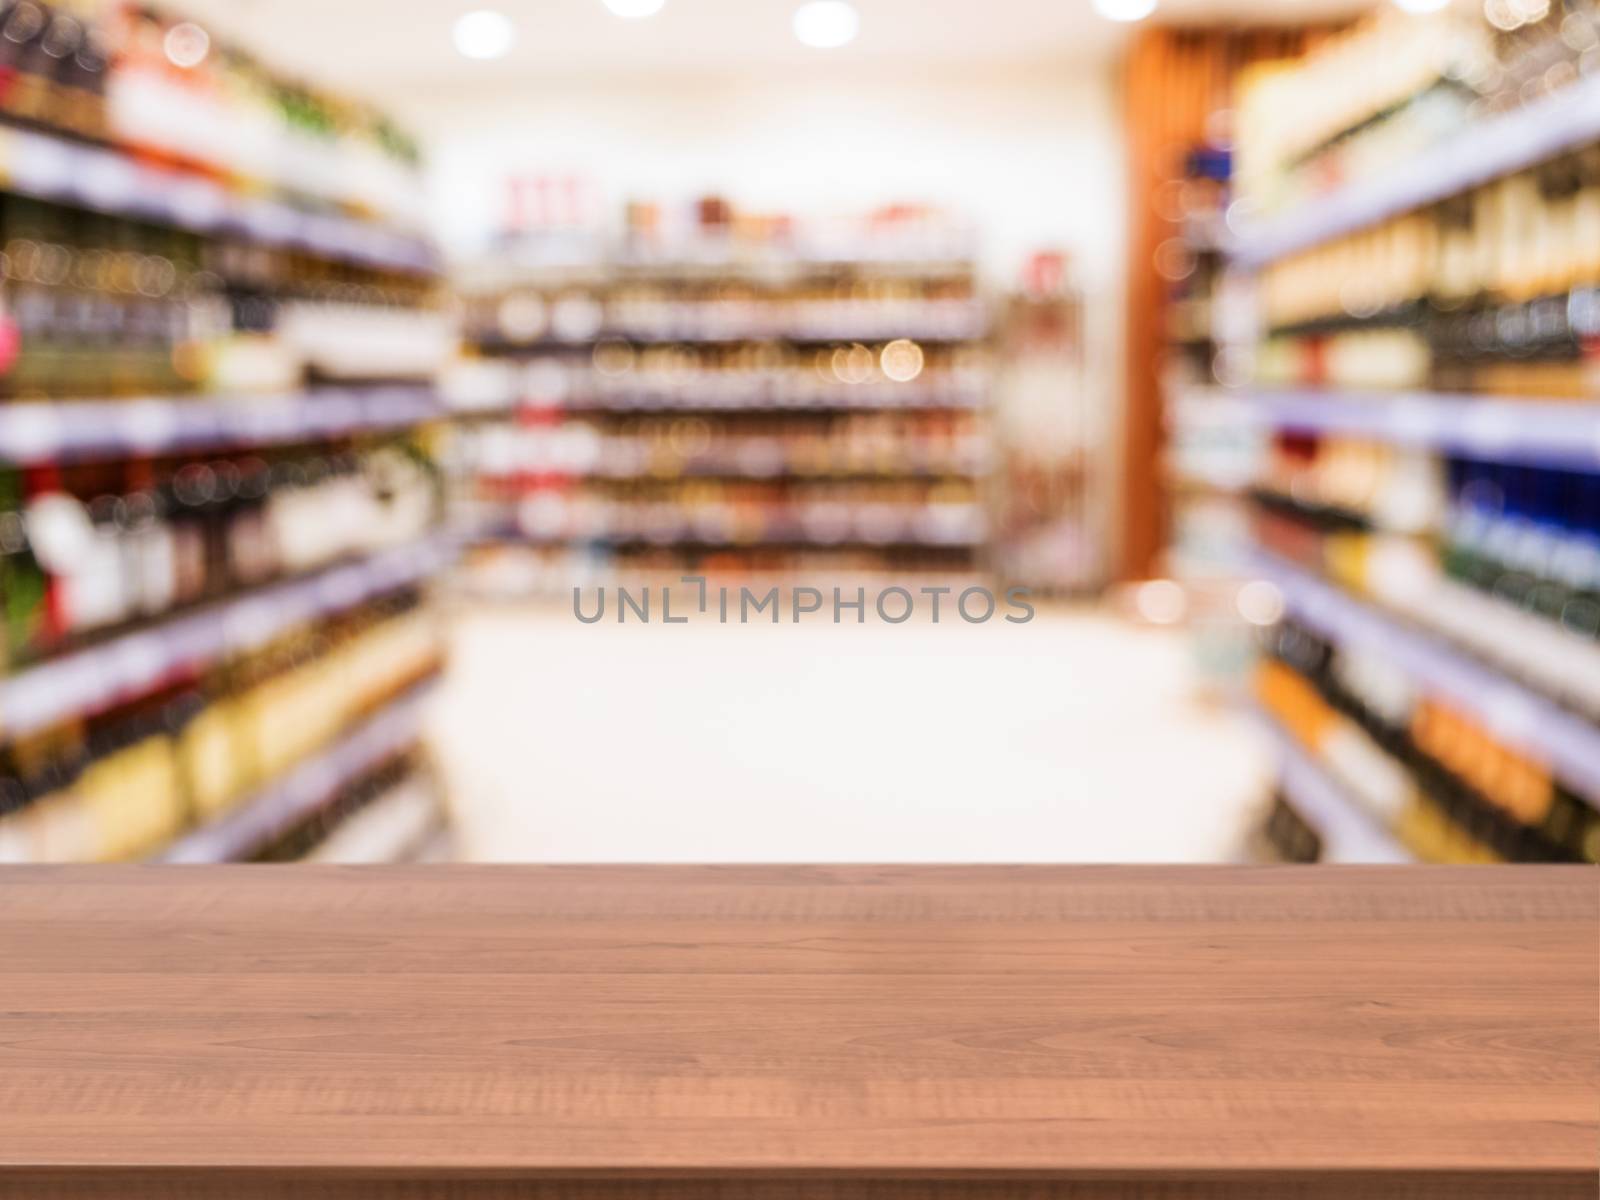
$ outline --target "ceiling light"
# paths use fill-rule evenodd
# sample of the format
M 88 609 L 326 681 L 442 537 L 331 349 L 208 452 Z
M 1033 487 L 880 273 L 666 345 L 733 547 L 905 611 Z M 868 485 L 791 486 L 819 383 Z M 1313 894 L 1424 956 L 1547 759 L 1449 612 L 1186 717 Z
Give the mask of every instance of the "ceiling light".
M 616 16 L 628 19 L 638 19 L 656 15 L 664 6 L 665 0 L 603 0 L 607 8 Z
M 836 48 L 847 44 L 856 38 L 859 28 L 859 16 L 853 5 L 843 0 L 810 0 L 796 9 L 793 20 L 793 29 L 798 40 L 808 46 L 816 48 Z
M 1141 20 L 1151 15 L 1157 7 L 1157 0 L 1094 0 L 1094 7 L 1100 15 L 1114 21 L 1125 22 L 1133 22 Z
M 502 13 L 494 10 L 477 10 L 463 15 L 454 23 L 453 40 L 458 51 L 467 58 L 485 60 L 500 58 L 509 52 L 516 40 L 516 30 L 511 20 Z

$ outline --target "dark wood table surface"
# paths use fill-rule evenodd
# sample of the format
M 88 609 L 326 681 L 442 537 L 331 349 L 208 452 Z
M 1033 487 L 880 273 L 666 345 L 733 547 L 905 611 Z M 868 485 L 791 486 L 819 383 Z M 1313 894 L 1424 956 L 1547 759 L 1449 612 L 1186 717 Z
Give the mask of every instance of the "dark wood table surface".
M 6 1200 L 159 1198 L 461 1200 L 533 1198 L 1091 1197 L 1594 1197 L 1600 1162 L 1600 877 L 1591 868 L 771 867 L 489 867 L 16 868 L 0 870 L 0 1193 Z

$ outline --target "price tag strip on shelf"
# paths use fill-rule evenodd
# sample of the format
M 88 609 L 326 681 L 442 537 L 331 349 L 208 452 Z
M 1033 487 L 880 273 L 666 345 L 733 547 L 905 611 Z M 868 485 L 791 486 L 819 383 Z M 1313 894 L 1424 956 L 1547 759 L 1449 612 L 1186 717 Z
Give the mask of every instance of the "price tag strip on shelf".
M 138 457 L 234 447 L 268 445 L 406 428 L 444 417 L 447 411 L 430 388 L 393 386 L 363 389 L 325 389 L 288 396 L 262 397 L 156 397 L 118 401 L 71 401 L 0 404 L 0 461 L 28 465 L 119 456 Z
M 1369 438 L 1466 457 L 1555 468 L 1600 469 L 1600 404 L 1577 401 L 1559 401 L 1437 393 L 1344 393 L 1309 390 L 1255 390 L 1248 394 L 1254 407 L 1243 411 L 1269 427 L 1300 432 Z
M 339 611 L 429 577 L 452 561 L 461 541 L 457 534 L 442 532 L 418 542 L 380 552 L 364 560 L 329 568 L 309 578 L 279 584 L 38 665 L 0 682 L 0 739 L 36 732 L 77 714 L 102 711 L 122 700 L 144 694 L 167 679 L 220 660 L 230 654 L 257 648 L 294 626 Z

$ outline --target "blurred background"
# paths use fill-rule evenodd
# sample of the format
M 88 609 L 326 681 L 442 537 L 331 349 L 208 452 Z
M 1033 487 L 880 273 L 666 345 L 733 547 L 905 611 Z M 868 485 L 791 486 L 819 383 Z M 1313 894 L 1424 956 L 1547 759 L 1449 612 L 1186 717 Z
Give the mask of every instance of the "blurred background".
M 1600 861 L 1600 14 L 1589 0 L 986 0 L 193 0 L 155 8 L 109 0 L 0 1 L 0 861 Z M 970 620 L 957 598 L 1029 588 L 1032 621 Z M 741 597 L 776 590 L 777 604 L 743 621 Z

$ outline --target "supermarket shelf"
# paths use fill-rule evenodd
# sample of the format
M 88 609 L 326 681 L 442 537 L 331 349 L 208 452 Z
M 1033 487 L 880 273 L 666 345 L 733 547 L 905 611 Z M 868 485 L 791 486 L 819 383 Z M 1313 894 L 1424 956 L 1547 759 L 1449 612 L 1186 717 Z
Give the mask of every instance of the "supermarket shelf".
M 1233 248 L 1233 259 L 1243 266 L 1256 266 L 1459 193 L 1473 186 L 1536 164 L 1562 152 L 1600 138 L 1600 77 L 1589 76 L 1539 101 L 1513 111 L 1478 121 L 1377 177 L 1348 184 L 1329 195 L 1239 234 Z
M 377 268 L 432 272 L 438 268 L 438 257 L 424 239 L 363 220 L 306 210 L 267 198 L 240 195 L 203 176 L 156 167 L 117 150 L 79 144 L 40 132 L 0 128 L 0 190 L 132 219 L 173 226 L 204 234 L 225 234 Z
M 1484 661 L 1520 675 L 1530 686 L 1560 700 L 1576 711 L 1600 715 L 1600 643 L 1564 627 L 1561 623 L 1469 585 L 1441 573 L 1426 587 L 1406 586 L 1396 596 L 1378 595 L 1402 616 L 1408 613 Z
M 540 403 L 509 399 L 499 402 L 452 406 L 451 415 L 459 419 L 499 419 L 520 414 L 559 414 L 575 416 L 616 417 L 652 415 L 715 417 L 802 415 L 811 414 L 823 416 L 859 412 L 951 412 L 978 411 L 986 406 L 987 392 L 982 388 L 921 388 L 910 385 L 893 385 L 881 388 L 837 389 L 811 394 L 779 394 L 757 387 L 711 395 L 708 389 L 689 389 L 681 393 L 644 390 L 616 391 L 604 396 L 575 396 L 558 403 Z
M 625 328 L 609 330 L 602 337 L 644 346 L 688 344 L 705 345 L 735 344 L 756 341 L 780 341 L 798 343 L 829 343 L 883 342 L 904 339 L 925 343 L 977 341 L 987 337 L 991 329 L 986 318 L 975 317 L 963 323 L 888 322 L 876 327 L 866 323 L 844 321 L 837 324 L 819 323 L 774 328 L 755 325 L 717 330 L 650 331 Z
M 703 391 L 679 397 L 664 393 L 643 392 L 611 395 L 602 400 L 570 400 L 565 409 L 575 414 L 631 415 L 657 413 L 706 416 L 803 414 L 807 413 L 830 414 L 859 412 L 932 411 L 972 411 L 984 407 L 986 394 L 982 389 L 930 390 L 899 388 L 863 389 L 857 394 L 842 392 L 823 395 L 783 397 L 754 392 L 711 398 Z
M 862 268 L 911 276 L 969 274 L 975 270 L 976 253 L 970 239 L 962 237 L 940 237 L 908 240 L 866 238 L 832 239 L 780 249 L 743 247 L 722 238 L 678 242 L 668 246 L 623 246 L 612 257 L 612 265 L 632 272 L 668 274 L 744 272 L 758 277 L 775 272 L 804 274 Z
M 644 416 L 696 417 L 717 419 L 747 417 L 837 416 L 855 413 L 952 413 L 984 411 L 986 404 L 982 395 L 952 394 L 947 398 L 863 399 L 846 403 L 838 399 L 816 400 L 783 400 L 748 397 L 729 403 L 710 402 L 703 394 L 681 400 L 664 397 L 640 396 L 603 402 L 573 399 L 560 404 L 514 403 L 490 407 L 480 406 L 450 409 L 450 418 L 464 422 L 503 420 L 521 415 L 582 417 L 605 419 Z
M 1280 588 L 1289 609 L 1325 638 L 1339 645 L 1358 645 L 1382 654 L 1424 687 L 1437 692 L 1485 724 L 1494 734 L 1549 764 L 1562 777 L 1600 805 L 1600 728 L 1455 648 L 1438 636 L 1411 626 L 1274 555 L 1258 551 L 1252 567 Z
M 445 827 L 444 811 L 434 783 L 425 771 L 415 770 L 391 789 L 342 821 L 303 861 L 348 864 L 368 864 L 412 861 Z
M 1276 428 L 1301 432 L 1365 437 L 1459 455 L 1542 466 L 1593 469 L 1600 466 L 1600 403 L 1421 392 L 1365 393 L 1304 390 L 1256 390 L 1250 393 L 1254 418 Z
M 905 339 L 927 344 L 981 341 L 992 332 L 987 314 L 977 307 L 964 319 L 894 320 L 841 320 L 834 322 L 811 320 L 787 324 L 755 323 L 696 329 L 691 327 L 650 329 L 634 326 L 608 326 L 587 337 L 548 337 L 531 340 L 514 340 L 493 334 L 467 333 L 466 340 L 485 355 L 506 356 L 587 350 L 602 342 L 624 342 L 634 346 L 731 345 L 754 342 L 785 342 L 803 344 L 872 343 Z
M 940 413 L 980 411 L 986 406 L 981 398 L 956 396 L 946 400 L 900 400 L 864 398 L 859 402 L 825 401 L 767 401 L 731 404 L 707 403 L 703 397 L 687 403 L 675 403 L 669 400 L 598 404 L 591 405 L 571 404 L 564 411 L 575 416 L 592 415 L 610 417 L 661 415 L 714 418 L 748 416 L 830 416 L 854 413 Z
M 681 240 L 668 245 L 612 244 L 585 232 L 521 235 L 496 248 L 494 260 L 470 270 L 463 282 L 476 289 L 526 285 L 532 279 L 591 281 L 608 279 L 620 273 L 631 279 L 734 278 L 763 283 L 789 282 L 825 275 L 864 271 L 901 278 L 948 278 L 973 275 L 977 258 L 972 239 L 965 237 L 903 240 L 877 237 L 830 239 L 813 244 L 749 245 L 722 238 Z
M 1324 861 L 1335 863 L 1389 864 L 1413 862 L 1417 859 L 1372 816 L 1360 807 L 1291 734 L 1270 716 L 1258 710 L 1255 715 L 1272 743 L 1279 767 L 1279 782 L 1286 800 L 1323 841 Z
M 432 388 L 389 386 L 357 389 L 329 388 L 282 396 L 173 396 L 111 401 L 97 400 L 0 404 L 0 460 L 23 465 L 125 456 L 139 457 L 232 447 L 274 445 L 405 428 L 449 415 Z
M 683 530 L 663 533 L 657 536 L 629 535 L 560 536 L 530 533 L 511 525 L 502 524 L 483 527 L 474 537 L 473 545 L 520 545 L 535 548 L 565 548 L 598 551 L 631 552 L 654 550 L 679 551 L 885 551 L 906 550 L 972 554 L 988 545 L 987 534 L 962 535 L 945 538 L 898 535 L 877 540 L 854 535 L 832 539 L 809 535 L 792 527 L 775 528 L 755 538 L 737 539 Z
M 534 470 L 523 475 L 479 474 L 473 477 L 480 484 L 497 488 L 518 489 L 524 478 L 536 478 L 542 483 L 553 478 L 596 485 L 667 484 L 698 480 L 797 485 L 856 482 L 943 481 L 978 481 L 988 477 L 987 469 L 977 465 L 938 467 L 841 468 L 836 470 L 797 471 L 786 467 L 767 469 L 755 465 L 744 467 L 729 463 L 685 463 L 671 470 L 631 469 L 597 469 L 585 472 Z
M 987 538 L 980 536 L 963 536 L 946 539 L 908 536 L 897 536 L 879 540 L 852 536 L 835 540 L 795 533 L 782 533 L 749 540 L 683 534 L 662 540 L 646 537 L 615 537 L 577 542 L 579 544 L 623 551 L 637 551 L 662 549 L 715 551 L 720 550 L 873 551 L 913 550 L 924 551 L 973 552 L 987 544 Z
M 269 840 L 276 833 L 315 813 L 342 789 L 416 741 L 421 730 L 424 705 L 435 685 L 430 682 L 419 685 L 341 738 L 336 743 L 246 801 L 228 815 L 177 840 L 156 859 L 165 863 L 219 863 L 237 860 Z
M 382 551 L 360 561 L 328 568 L 310 577 L 266 587 L 201 610 L 138 629 L 89 648 L 52 659 L 0 681 L 0 739 L 36 732 L 75 714 L 103 711 L 122 700 L 147 693 L 165 681 L 235 653 L 259 647 L 293 626 L 354 607 L 368 599 L 426 579 L 454 559 L 460 540 L 457 534 L 440 532 L 408 545 Z

